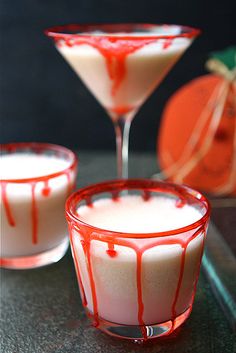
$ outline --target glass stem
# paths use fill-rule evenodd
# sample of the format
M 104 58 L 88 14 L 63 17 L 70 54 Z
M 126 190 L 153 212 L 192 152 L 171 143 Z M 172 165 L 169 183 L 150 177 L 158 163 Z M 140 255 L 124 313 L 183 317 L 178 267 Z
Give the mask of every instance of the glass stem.
M 114 125 L 116 137 L 116 144 L 117 162 L 118 178 L 128 179 L 128 156 L 129 138 L 129 134 L 131 122 L 131 119 L 128 119 L 122 116 L 120 116 L 115 122 L 114 120 Z

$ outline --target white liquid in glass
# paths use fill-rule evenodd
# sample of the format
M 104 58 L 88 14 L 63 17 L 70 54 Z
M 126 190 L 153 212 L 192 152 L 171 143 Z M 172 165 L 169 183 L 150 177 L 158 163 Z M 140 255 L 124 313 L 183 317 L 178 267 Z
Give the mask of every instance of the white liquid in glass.
M 181 208 L 176 207 L 175 200 L 168 197 L 153 197 L 145 202 L 141 196 L 127 195 L 119 198 L 119 202 L 108 199 L 104 199 L 93 202 L 93 207 L 83 206 L 78 208 L 79 218 L 86 223 L 104 229 L 128 233 L 142 233 L 166 231 L 186 226 L 193 223 L 202 217 L 201 212 L 194 207 L 186 205 Z M 99 317 L 112 322 L 129 325 L 140 325 L 138 318 L 137 267 L 137 254 L 133 248 L 125 246 L 115 245 L 116 256 L 112 257 L 107 253 L 108 246 L 106 242 L 91 240 L 90 250 L 93 276 L 96 289 L 97 304 Z M 142 271 L 141 276 L 143 304 L 144 304 L 143 320 L 145 324 L 161 323 L 170 320 L 173 314 L 173 304 L 179 279 L 183 249 L 180 244 L 154 245 L 158 238 L 125 239 L 136 248 L 141 249 L 146 246 L 150 247 L 142 253 Z M 200 233 L 196 238 L 190 241 L 186 249 L 183 276 L 175 308 L 176 315 L 182 314 L 191 305 L 195 282 L 198 271 L 203 242 L 203 233 Z M 79 270 L 85 293 L 89 311 L 93 313 L 93 301 L 85 254 L 81 242 L 84 238 L 74 230 L 73 236 L 76 258 L 79 265 Z M 182 235 L 186 240 L 193 235 L 194 231 L 189 231 Z M 171 238 L 176 240 L 180 235 Z
M 47 182 L 43 181 L 20 183 L 15 183 L 7 182 L 5 191 L 8 205 L 8 208 L 4 202 L 3 195 L 3 184 L 1 184 L 0 205 L 1 215 L 1 257 L 8 257 L 29 256 L 43 252 L 52 249 L 61 243 L 67 236 L 67 229 L 64 214 L 64 205 L 68 195 L 68 191 L 74 180 L 75 176 L 71 171 L 54 178 L 49 178 Z M 2 155 L 0 159 L 0 164 L 1 168 L 0 173 L 1 180 L 22 179 L 40 177 L 65 170 L 72 163 L 59 157 L 27 153 L 10 153 L 12 154 Z M 10 224 L 7 214 L 7 209 L 9 209 L 15 225 Z M 32 190 L 33 186 L 35 203 L 33 211 L 33 199 Z M 36 226 L 36 230 L 32 229 Z
M 127 110 L 134 111 L 139 108 L 158 85 L 192 42 L 190 38 L 176 38 L 172 40 L 170 45 L 165 47 L 166 40 L 159 40 L 141 47 L 125 57 L 123 70 L 125 71 L 121 81 L 114 92 L 113 88 L 115 77 L 112 78 L 107 65 L 106 57 L 96 48 L 90 45 L 86 44 L 75 45 L 69 46 L 62 42 L 56 47 L 59 51 L 99 102 L 110 112 L 121 112 Z M 145 35 L 157 34 L 153 32 Z M 110 69 L 112 70 L 112 64 Z

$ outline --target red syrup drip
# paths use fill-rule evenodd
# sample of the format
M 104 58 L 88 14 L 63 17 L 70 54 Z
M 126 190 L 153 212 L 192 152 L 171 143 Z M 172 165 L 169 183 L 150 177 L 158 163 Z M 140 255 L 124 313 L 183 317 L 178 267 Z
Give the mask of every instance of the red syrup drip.
M 13 227 L 15 227 L 15 221 L 12 214 L 10 206 L 8 201 L 7 192 L 7 186 L 8 184 L 3 182 L 2 185 L 1 189 L 2 193 L 2 197 L 3 203 L 5 210 L 9 225 Z
M 17 147 L 13 144 L 9 144 L 8 147 L 8 152 L 10 153 L 14 153 L 17 149 Z
M 32 243 L 37 245 L 38 241 L 38 212 L 36 199 L 35 190 L 37 183 L 32 181 L 32 182 L 27 183 L 30 185 L 31 189 L 31 212 L 32 234 Z M 8 200 L 7 193 L 7 188 L 8 182 L 1 182 L 1 191 L 3 203 L 8 222 L 10 226 L 15 227 L 16 223 L 12 214 L 11 208 Z M 44 197 L 49 197 L 51 192 L 51 188 L 49 186 L 49 178 L 45 177 L 43 181 L 44 182 L 44 186 L 41 192 Z M 67 178 L 68 182 L 68 188 L 67 186 L 68 194 L 71 192 L 71 181 L 70 172 L 66 171 L 61 175 L 65 174 Z
M 142 196 L 144 201 L 148 201 L 150 199 L 151 195 L 149 191 L 148 190 L 144 190 L 143 195 L 144 196 Z
M 145 324 L 143 320 L 144 306 L 142 295 L 142 279 L 141 281 L 142 275 L 142 258 L 143 252 L 141 251 L 137 251 L 136 249 L 137 261 L 137 265 L 136 276 L 137 286 L 138 306 L 138 318 L 139 324 L 141 327 L 141 331 L 144 341 L 148 340 L 147 339 L 147 334 Z
M 42 190 L 42 195 L 46 197 L 50 195 L 51 191 L 51 188 L 49 186 L 49 182 L 50 181 L 46 180 L 44 182 L 44 188 Z
M 202 228 L 201 229 L 203 233 L 203 237 L 201 249 L 200 254 L 200 259 L 198 265 L 197 273 L 196 278 L 194 284 L 192 296 L 191 303 L 191 307 L 193 304 L 193 303 L 197 287 L 198 280 L 200 272 L 201 262 L 204 250 L 205 239 L 206 239 L 207 226 Z
M 177 208 L 181 208 L 186 205 L 186 201 L 185 200 L 180 198 L 181 199 L 177 199 L 175 203 L 175 205 Z
M 203 229 L 201 226 L 186 242 L 181 244 L 182 248 L 181 260 L 180 264 L 180 268 L 178 281 L 174 298 L 172 305 L 172 327 L 171 332 L 174 330 L 175 326 L 175 319 L 177 314 L 176 311 L 176 305 L 178 300 L 182 282 L 184 273 L 185 266 L 185 259 L 187 248 L 190 242 L 199 235 L 203 232 L 203 234 L 205 234 Z M 195 281 L 194 286 L 192 298 L 191 305 L 192 306 L 196 289 L 197 282 L 198 276 Z M 200 259 L 198 265 L 198 271 L 200 271 L 200 268 L 202 255 L 201 254 Z M 203 252 L 203 245 L 205 244 L 202 244 L 201 251 L 202 254 Z
M 144 310 L 144 306 L 142 292 L 142 257 L 144 252 L 159 245 L 173 245 L 177 244 L 181 246 L 182 250 L 179 275 L 171 309 L 172 315 L 171 319 L 172 323 L 171 333 L 174 329 L 175 321 L 177 313 L 176 312 L 176 308 L 182 283 L 185 265 L 185 257 L 188 244 L 199 235 L 203 232 L 205 238 L 205 229 L 201 225 L 193 234 L 189 235 L 188 239 L 181 239 L 174 235 L 170 238 L 159 238 L 151 244 L 142 247 L 141 249 L 133 243 L 127 240 L 114 235 L 112 238 L 108 236 L 103 235 L 103 237 L 91 231 L 80 230 L 80 234 L 85 238 L 81 242 L 87 262 L 87 266 L 91 289 L 93 305 L 93 312 L 94 326 L 99 327 L 99 320 L 97 299 L 95 282 L 94 280 L 91 262 L 90 245 L 91 241 L 95 240 L 103 242 L 107 242 L 109 249 L 108 251 L 114 249 L 114 244 L 127 247 L 132 249 L 135 251 L 137 260 L 136 271 L 137 294 L 138 308 L 138 320 L 140 328 L 144 341 L 148 340 L 147 332 L 143 318 Z M 201 254 L 198 265 L 198 276 L 200 269 L 201 261 L 204 245 L 204 241 L 202 241 Z M 194 295 L 196 291 L 197 279 L 199 278 L 196 278 L 194 285 L 192 301 L 194 299 Z M 77 269 L 79 263 L 75 262 Z M 114 191 L 112 195 L 114 198 Z M 88 206 L 91 206 L 90 202 Z
M 117 252 L 118 251 L 114 250 L 114 244 L 112 243 L 108 243 L 108 250 L 106 250 L 106 253 L 112 258 L 116 257 L 117 256 Z
M 128 55 L 132 54 L 138 50 L 149 44 L 154 43 L 158 40 L 156 39 L 134 39 L 136 40 L 128 39 L 126 40 L 118 39 L 118 37 L 111 37 L 107 38 L 103 37 L 88 37 L 87 38 L 83 37 L 70 37 L 65 40 L 65 44 L 70 47 L 72 47 L 75 45 L 82 45 L 86 44 L 91 46 L 99 51 L 101 55 L 105 58 L 108 74 L 112 82 L 111 95 L 115 96 L 120 86 L 126 75 L 126 59 Z M 172 40 L 171 39 L 164 41 L 163 49 L 168 48 Z M 127 110 L 127 107 L 119 107 L 118 110 Z M 57 40 L 57 44 L 60 46 L 61 42 Z
M 112 199 L 114 202 L 119 201 L 119 191 L 112 191 Z
M 143 337 L 144 341 L 148 339 L 144 321 L 143 318 L 144 306 L 142 296 L 142 284 L 141 280 L 142 268 L 142 256 L 145 251 L 150 249 L 153 247 L 160 245 L 182 244 L 183 241 L 175 239 L 170 240 L 162 239 L 158 239 L 155 243 L 146 246 L 140 249 L 134 244 L 129 241 L 122 239 L 115 238 L 113 241 L 118 245 L 128 247 L 132 249 L 136 252 L 137 260 L 137 271 L 136 275 L 137 281 L 137 289 L 138 311 L 138 320 Z M 89 251 L 84 251 L 86 257 L 88 262 L 88 270 L 90 281 L 93 302 L 93 306 L 96 310 L 96 312 L 94 308 L 94 318 L 96 325 L 94 326 L 99 326 L 99 322 L 97 300 L 95 282 L 92 276 L 91 261 L 88 261 L 88 254 L 90 256 Z M 99 235 L 93 234 L 95 233 L 89 235 L 89 242 L 92 240 L 96 240 L 104 242 L 110 242 L 112 239 L 104 237 L 102 240 Z M 193 239 L 191 236 L 191 240 Z
M 31 186 L 32 204 L 31 208 L 32 226 L 32 242 L 33 244 L 37 244 L 38 240 L 38 233 L 37 235 L 38 228 L 38 211 L 36 203 L 35 191 L 36 183 L 34 182 L 30 182 Z
M 90 240 L 89 238 L 85 240 L 81 240 L 81 244 L 86 258 L 87 260 L 87 266 L 89 278 L 90 282 L 91 290 L 93 305 L 93 316 L 94 320 L 93 325 L 98 328 L 99 324 L 98 309 L 96 291 L 95 282 L 93 276 L 91 260 L 90 247 Z
M 89 207 L 93 207 L 93 205 L 91 197 L 86 197 L 86 205 Z
M 76 253 L 74 246 L 72 237 L 73 237 L 72 231 L 72 227 L 70 227 L 70 231 L 71 245 L 72 254 L 75 262 L 75 267 L 77 278 L 81 292 L 82 299 L 82 303 L 85 308 L 87 305 L 87 301 L 84 288 L 82 281 L 80 272 L 79 268 L 79 264 Z
M 168 49 L 172 43 L 172 40 L 170 39 L 166 39 L 163 44 L 163 49 Z
M 26 178 L 21 179 L 1 180 L 1 193 L 3 201 L 3 206 L 5 210 L 7 220 L 9 225 L 13 227 L 17 225 L 13 215 L 9 201 L 9 195 L 7 195 L 7 186 L 10 184 L 25 185 L 29 185 L 30 189 L 31 203 L 31 207 L 30 214 L 25 216 L 31 218 L 32 230 L 31 239 L 33 244 L 37 244 L 38 240 L 38 215 L 37 200 L 35 190 L 38 183 L 44 183 L 43 187 L 41 191 L 42 196 L 46 197 L 50 196 L 51 190 L 49 186 L 49 180 L 58 177 L 62 175 L 67 174 L 68 170 L 63 170 L 58 172 L 43 176 Z M 72 163 L 68 169 L 72 171 L 76 171 L 77 167 L 77 160 L 75 156 L 72 152 L 67 149 L 63 147 L 54 145 L 41 143 L 13 143 L 9 144 L 4 144 L 0 146 L 9 153 L 13 153 L 20 149 L 28 149 L 32 150 L 35 154 L 42 154 L 46 150 L 52 150 L 57 157 L 61 158 L 63 151 L 63 155 L 66 153 L 72 159 Z

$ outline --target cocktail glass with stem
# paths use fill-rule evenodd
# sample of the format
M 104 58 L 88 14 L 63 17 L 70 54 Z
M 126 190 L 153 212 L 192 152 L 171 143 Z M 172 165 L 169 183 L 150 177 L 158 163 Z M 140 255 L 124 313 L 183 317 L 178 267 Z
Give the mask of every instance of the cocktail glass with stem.
M 95 97 L 106 110 L 114 125 L 116 136 L 118 177 L 123 178 L 128 178 L 128 150 L 130 125 L 136 113 L 148 97 L 158 85 L 200 32 L 198 29 L 177 25 L 135 24 L 101 24 L 83 25 L 71 24 L 73 25 L 58 26 L 46 30 L 46 35 L 53 39 L 57 49 L 74 70 Z

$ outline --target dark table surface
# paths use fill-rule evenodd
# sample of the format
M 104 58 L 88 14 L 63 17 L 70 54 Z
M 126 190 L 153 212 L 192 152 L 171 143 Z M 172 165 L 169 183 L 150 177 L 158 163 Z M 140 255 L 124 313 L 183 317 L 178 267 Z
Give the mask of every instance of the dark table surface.
M 91 327 L 81 304 L 72 258 L 69 249 L 66 256 L 56 264 L 33 270 L 1 270 L 1 353 L 110 353 L 138 352 L 155 353 L 160 352 L 167 353 L 171 352 L 188 353 L 236 353 L 236 345 L 235 336 L 224 314 L 214 296 L 205 275 L 201 272 L 192 314 L 185 324 L 169 337 L 160 339 L 154 343 L 148 343 L 145 347 L 125 341 L 121 341 L 110 337 Z M 116 175 L 115 156 L 110 153 L 103 153 L 81 152 L 79 169 L 78 186 L 82 186 L 107 179 L 113 179 Z M 157 169 L 154 155 L 133 154 L 130 161 L 130 177 L 150 177 Z

